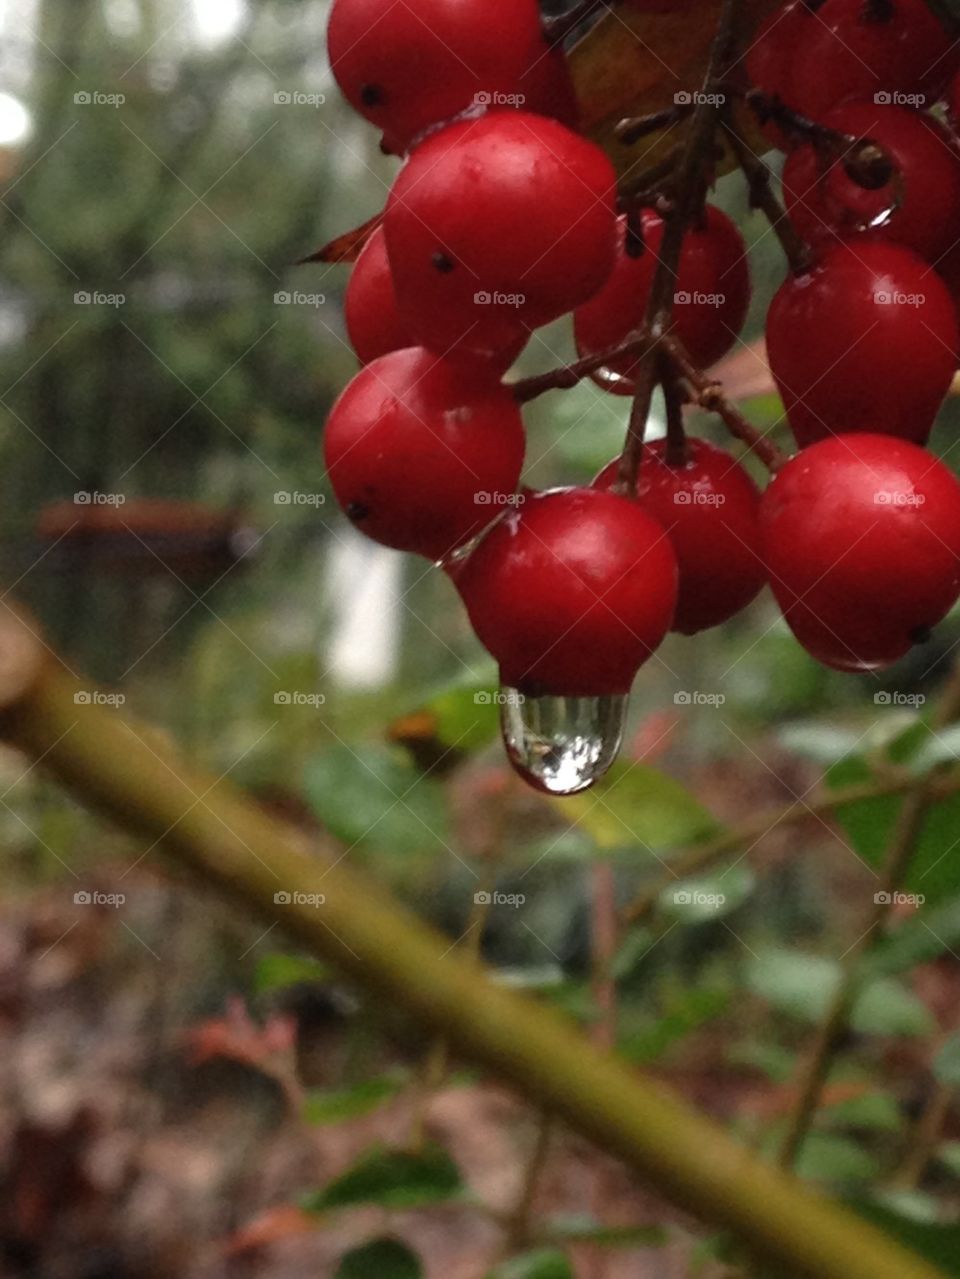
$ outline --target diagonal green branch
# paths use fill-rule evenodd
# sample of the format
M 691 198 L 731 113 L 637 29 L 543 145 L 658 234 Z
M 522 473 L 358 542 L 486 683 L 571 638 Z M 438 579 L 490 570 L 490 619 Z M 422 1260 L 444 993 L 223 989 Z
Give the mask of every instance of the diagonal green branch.
M 760 1160 L 670 1092 L 591 1044 L 562 1016 L 487 980 L 478 962 L 446 953 L 450 944 L 343 862 L 332 867 L 318 861 L 304 836 L 277 823 L 226 782 L 190 773 L 153 732 L 102 706 L 75 704 L 79 684 L 45 653 L 33 630 L 9 611 L 0 617 L 0 729 L 8 741 L 39 762 L 87 804 L 104 812 L 238 903 L 271 923 L 280 923 L 289 935 L 434 1032 L 444 1034 L 458 1050 L 513 1085 L 536 1106 L 552 1112 L 649 1180 L 659 1191 L 707 1221 L 734 1232 L 752 1252 L 770 1259 L 777 1275 L 816 1276 L 820 1279 L 935 1279 L 939 1272 L 871 1226 Z M 325 894 L 323 906 L 275 905 L 275 893 Z

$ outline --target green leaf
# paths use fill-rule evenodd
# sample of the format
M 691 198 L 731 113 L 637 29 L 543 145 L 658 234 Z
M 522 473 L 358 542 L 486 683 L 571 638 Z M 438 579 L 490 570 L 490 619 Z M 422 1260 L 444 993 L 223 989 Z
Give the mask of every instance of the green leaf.
M 257 965 L 254 977 L 254 989 L 259 994 L 269 993 L 302 983 L 322 982 L 329 979 L 330 971 L 325 965 L 309 956 L 275 952 L 262 956 Z
M 383 1238 L 371 1242 L 344 1255 L 336 1272 L 335 1279 L 423 1279 L 424 1272 L 418 1258 L 403 1244 L 393 1239 Z
M 440 746 L 466 753 L 474 753 L 495 739 L 499 732 L 500 711 L 497 696 L 498 689 L 495 666 L 489 664 L 489 679 L 479 681 L 473 672 L 466 672 L 457 678 L 431 690 L 390 727 L 395 731 L 420 720 L 421 731 L 427 731 Z
M 651 1025 L 624 1037 L 620 1045 L 621 1051 L 634 1062 L 649 1062 L 661 1057 L 668 1048 L 707 1022 L 722 1014 L 730 1003 L 730 992 L 706 988 L 681 990 L 668 1005 L 663 1014 Z
M 397 853 L 434 852 L 446 847 L 448 836 L 448 817 L 443 785 L 431 777 L 424 777 L 398 755 L 384 749 L 369 747 L 350 748 L 338 746 L 312 759 L 307 765 L 304 784 L 306 798 L 322 823 L 345 844 L 383 848 Z
M 641 1226 L 607 1227 L 587 1214 L 551 1217 L 545 1225 L 552 1237 L 561 1237 L 564 1243 L 589 1243 L 604 1247 L 663 1247 L 669 1240 L 668 1232 L 661 1226 Z
M 657 770 L 639 763 L 621 761 L 589 792 L 553 801 L 564 817 L 592 835 L 601 848 L 663 849 L 690 842 L 717 831 L 718 823 L 690 792 L 678 782 Z
M 543 1249 L 510 1259 L 488 1273 L 486 1279 L 575 1279 L 574 1272 L 568 1260 L 562 1251 L 554 1249 Z
M 933 960 L 943 953 L 960 947 L 960 899 L 953 898 L 934 908 L 927 907 L 901 922 L 892 934 L 882 940 L 868 960 L 869 971 L 882 975 L 901 973 Z
M 463 1186 L 458 1169 L 446 1151 L 437 1146 L 429 1146 L 420 1154 L 377 1147 L 369 1151 L 347 1172 L 330 1183 L 325 1189 L 307 1197 L 304 1206 L 308 1211 L 322 1212 L 363 1203 L 373 1203 L 392 1208 L 409 1208 L 448 1200 L 460 1194 Z
M 817 722 L 801 721 L 786 725 L 776 734 L 782 746 L 793 753 L 823 764 L 832 765 L 853 753 L 862 745 L 862 735 L 850 729 Z
M 888 1093 L 869 1093 L 830 1106 L 823 1111 L 823 1122 L 833 1128 L 846 1128 L 882 1132 L 898 1132 L 902 1126 L 902 1115 L 896 1100 Z
M 840 966 L 831 959 L 796 951 L 769 949 L 754 957 L 747 966 L 746 980 L 750 990 L 781 1011 L 809 1023 L 819 1022 L 825 1015 L 840 978 Z M 930 1033 L 933 1027 L 930 1012 L 916 997 L 897 982 L 889 979 L 879 979 L 866 986 L 855 1004 L 851 1018 L 851 1026 L 860 1033 L 910 1036 Z
M 960 1086 L 960 1033 L 952 1035 L 944 1044 L 936 1056 L 933 1063 L 933 1071 L 936 1078 L 942 1083 L 949 1086 Z
M 364 1081 L 346 1089 L 323 1092 L 309 1093 L 304 1105 L 304 1118 L 309 1124 L 322 1125 L 367 1114 L 374 1110 L 387 1099 L 396 1095 L 406 1084 L 407 1075 L 386 1075 Z
M 839 1182 L 869 1181 L 879 1173 L 879 1163 L 874 1157 L 853 1141 L 830 1133 L 813 1132 L 808 1135 L 797 1161 L 796 1172 L 799 1177 L 816 1181 Z

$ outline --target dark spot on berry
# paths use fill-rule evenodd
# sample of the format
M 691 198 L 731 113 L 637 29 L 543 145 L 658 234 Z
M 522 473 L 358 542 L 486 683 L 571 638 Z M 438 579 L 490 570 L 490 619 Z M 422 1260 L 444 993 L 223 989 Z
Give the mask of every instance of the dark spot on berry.
M 933 634 L 933 628 L 927 625 L 922 625 L 914 628 L 910 633 L 911 642 L 916 645 L 920 645 L 928 643 L 931 639 Z
M 349 519 L 356 522 L 362 521 L 368 517 L 370 513 L 369 508 L 363 504 L 358 502 L 350 502 L 346 508 L 346 513 Z
M 375 84 L 364 84 L 360 90 L 360 97 L 363 105 L 371 108 L 382 105 L 384 101 L 384 93 L 382 88 Z
M 446 274 L 454 271 L 454 262 L 444 253 L 438 251 L 433 254 L 431 259 L 433 267 L 441 273 Z

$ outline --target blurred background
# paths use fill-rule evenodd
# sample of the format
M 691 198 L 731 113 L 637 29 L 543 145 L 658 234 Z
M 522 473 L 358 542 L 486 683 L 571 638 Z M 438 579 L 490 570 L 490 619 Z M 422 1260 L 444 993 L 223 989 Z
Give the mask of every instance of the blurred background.
M 889 676 L 850 678 L 821 669 L 791 640 L 768 595 L 720 632 L 670 640 L 636 681 L 624 764 L 598 799 L 548 802 L 512 779 L 497 742 L 496 672 L 473 638 L 448 579 L 428 564 L 364 543 L 334 507 L 319 446 L 326 410 L 356 369 L 340 310 L 349 267 L 291 264 L 380 210 L 398 162 L 380 155 L 376 134 L 341 103 L 326 63 L 322 0 L 9 0 L 0 3 L 0 546 L 3 586 L 30 606 L 69 665 L 215 775 L 226 775 L 315 837 L 319 857 L 350 855 L 459 942 L 476 927 L 477 897 L 495 889 L 524 901 L 492 909 L 478 931 L 500 979 L 539 990 L 590 1025 L 597 1013 L 590 981 L 590 881 L 598 856 L 613 859 L 619 903 L 660 886 L 672 850 L 806 796 L 822 777 L 855 781 L 891 765 L 960 638 L 957 618 Z M 298 1198 L 342 1171 L 373 1139 L 401 1141 L 410 1119 L 410 1088 L 427 1048 L 400 1021 L 225 906 L 178 882 L 142 847 L 100 824 L 8 751 L 0 759 L 3 895 L 0 917 L 0 1275 L 334 1275 L 338 1257 L 384 1220 L 382 1206 L 319 1229 Z M 891 803 L 842 830 L 820 818 L 763 832 L 703 889 L 725 900 L 701 913 L 663 908 L 622 937 L 620 1044 L 632 1059 L 662 1070 L 759 1145 L 772 1141 L 786 1105 L 779 1098 L 852 926 L 865 912 Z M 935 1027 L 928 1005 L 905 983 L 860 1028 L 847 1101 L 807 1149 L 808 1175 L 854 1183 L 874 1178 L 916 1098 L 917 1046 Z M 472 1189 L 499 1204 L 518 1175 L 535 1120 L 492 1086 L 457 1073 L 429 1110 L 430 1133 L 450 1144 Z M 539 487 L 588 481 L 621 448 L 629 404 L 587 383 L 530 405 L 527 482 Z M 753 421 L 767 428 L 781 412 L 753 343 L 784 266 L 774 240 L 735 179 L 723 179 L 716 196 L 750 238 L 756 295 L 751 322 L 726 373 Z M 463 1206 L 391 1223 L 417 1245 L 429 1276 L 475 1279 L 496 1249 L 496 1228 Z M 686 1275 L 690 1226 L 606 1166 L 605 1211 L 626 1226 L 670 1225 L 665 1246 L 627 1249 L 605 1274 Z M 577 1143 L 560 1138 L 544 1209 L 576 1213 L 595 1184 L 597 1160 Z M 537 373 L 573 357 L 566 321 L 535 335 L 516 372 Z M 951 404 L 933 442 L 947 448 L 959 423 Z M 871 1084 L 879 1062 L 894 1080 Z M 712 421 L 694 428 L 722 440 Z

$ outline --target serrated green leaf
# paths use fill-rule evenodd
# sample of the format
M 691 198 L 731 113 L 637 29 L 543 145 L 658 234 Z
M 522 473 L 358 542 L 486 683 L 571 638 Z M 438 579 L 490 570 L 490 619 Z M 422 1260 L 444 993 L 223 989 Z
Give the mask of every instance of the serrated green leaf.
M 717 831 L 720 825 L 689 791 L 677 781 L 656 769 L 636 762 L 621 761 L 589 792 L 552 801 L 566 819 L 591 835 L 599 847 L 606 849 L 627 848 L 634 850 L 664 849 L 690 842 Z
M 305 768 L 304 795 L 324 825 L 344 843 L 385 849 L 398 853 L 433 852 L 446 848 L 448 833 L 447 803 L 442 785 L 433 778 L 423 776 L 397 754 L 382 748 L 338 746 L 313 758 Z
M 448 1200 L 462 1193 L 463 1186 L 458 1169 L 448 1153 L 438 1146 L 429 1146 L 419 1153 L 379 1148 L 371 1149 L 347 1172 L 330 1183 L 322 1190 L 307 1197 L 303 1206 L 310 1211 L 321 1212 L 363 1203 L 373 1203 L 392 1208 L 409 1208 Z
M 399 1074 L 392 1076 L 387 1075 L 364 1081 L 348 1088 L 324 1092 L 313 1092 L 308 1095 L 304 1104 L 303 1115 L 308 1123 L 319 1125 L 338 1122 L 342 1120 L 368 1114 L 389 1098 L 395 1096 L 405 1085 L 408 1077 Z
M 418 1257 L 405 1245 L 393 1239 L 386 1238 L 376 1240 L 351 1251 L 343 1257 L 337 1270 L 335 1279 L 423 1279 L 424 1272 Z

